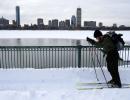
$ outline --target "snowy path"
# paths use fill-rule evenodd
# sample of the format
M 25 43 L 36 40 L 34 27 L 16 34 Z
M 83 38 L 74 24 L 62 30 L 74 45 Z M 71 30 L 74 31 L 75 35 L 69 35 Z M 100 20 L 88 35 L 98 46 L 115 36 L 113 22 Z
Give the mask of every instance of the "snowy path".
M 94 70 L 95 69 L 87 69 L 89 68 L 83 69 L 75 69 L 69 68 L 71 69 L 47 69 L 41 70 L 37 69 L 7 69 L 9 70 L 1 69 L 0 72 L 0 100 L 129 100 L 130 96 L 130 89 L 110 89 L 94 90 L 90 90 L 80 91 L 76 89 L 77 87 L 76 83 L 77 84 L 79 82 L 97 82 L 95 77 Z M 130 69 L 128 68 L 120 68 L 120 73 L 122 82 L 125 83 L 130 83 L 130 80 L 129 75 Z M 103 83 L 104 80 L 100 69 L 97 69 L 98 76 L 101 82 L 102 81 Z M 104 71 L 109 81 L 110 77 L 105 67 L 104 70 Z

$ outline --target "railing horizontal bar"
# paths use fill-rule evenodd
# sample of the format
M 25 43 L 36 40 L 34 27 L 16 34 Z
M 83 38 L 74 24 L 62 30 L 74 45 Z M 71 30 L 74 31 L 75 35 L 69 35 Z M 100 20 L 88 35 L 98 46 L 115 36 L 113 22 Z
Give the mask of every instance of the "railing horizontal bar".
M 83 48 L 94 47 L 96 46 L 84 46 L 80 45 L 78 46 L 0 46 L 0 48 L 44 48 L 42 47 L 47 48 L 76 48 L 80 46 Z M 129 45 L 125 45 L 124 48 L 130 48 L 130 46 Z M 96 48 L 98 48 L 97 46 Z
M 98 49 L 102 49 L 94 46 L 84 46 L 78 45 L 80 46 L 0 46 L 0 68 L 57 68 L 76 67 L 93 67 L 93 65 L 97 65 L 95 66 L 98 67 L 98 62 L 94 54 L 95 51 L 99 56 L 98 56 L 101 62 L 102 66 L 106 66 L 105 58 L 103 57 L 103 53 Z M 126 46 L 125 45 L 124 50 L 120 51 L 121 55 L 121 57 L 125 58 L 125 60 L 129 60 L 129 51 L 130 46 Z M 124 67 L 129 65 L 130 63 L 128 62 L 120 62 L 119 64 L 124 66 Z M 92 59 L 93 59 L 95 64 L 92 64 Z M 91 55 L 92 54 L 94 55 Z

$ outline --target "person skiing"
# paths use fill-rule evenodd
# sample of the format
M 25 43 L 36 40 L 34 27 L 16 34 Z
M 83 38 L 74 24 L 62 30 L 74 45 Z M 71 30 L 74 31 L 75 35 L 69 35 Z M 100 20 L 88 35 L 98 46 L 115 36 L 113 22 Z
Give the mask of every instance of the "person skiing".
M 118 51 L 112 40 L 110 36 L 106 34 L 104 36 L 100 30 L 95 30 L 94 35 L 94 39 L 95 37 L 97 41 L 94 40 L 88 37 L 86 38 L 88 42 L 92 44 L 93 45 L 98 46 L 96 47 L 101 47 L 103 48 L 103 52 L 107 55 L 106 57 L 107 67 L 108 71 L 109 71 L 112 78 L 111 80 L 107 82 L 107 84 L 111 84 L 113 88 L 114 87 L 117 88 L 121 88 L 122 86 L 118 70 L 118 62 L 119 56 Z

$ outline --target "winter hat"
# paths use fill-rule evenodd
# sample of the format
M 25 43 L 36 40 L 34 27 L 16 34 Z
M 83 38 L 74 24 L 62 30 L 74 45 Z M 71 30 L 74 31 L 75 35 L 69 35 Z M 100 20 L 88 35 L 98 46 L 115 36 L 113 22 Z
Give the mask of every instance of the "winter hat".
M 94 38 L 96 38 L 100 36 L 102 36 L 102 32 L 99 30 L 95 30 L 94 34 Z

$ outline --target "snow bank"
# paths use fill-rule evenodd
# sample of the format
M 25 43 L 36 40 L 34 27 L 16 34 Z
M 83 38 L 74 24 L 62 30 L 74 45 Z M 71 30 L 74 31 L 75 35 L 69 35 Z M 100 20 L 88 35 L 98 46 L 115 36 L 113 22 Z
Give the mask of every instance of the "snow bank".
M 129 92 L 130 94 L 130 89 L 113 89 L 93 90 L 89 90 L 83 91 L 77 90 L 77 83 L 82 82 L 97 82 L 93 68 L 80 68 L 82 69 L 74 68 L 69 68 L 67 69 L 42 69 L 44 70 L 36 69 L 0 69 L 0 99 L 3 100 L 87 100 L 129 100 L 130 97 Z M 129 72 L 130 72 L 130 68 L 120 68 L 120 73 L 121 79 L 123 83 L 130 83 Z M 97 68 L 98 77 L 100 81 L 100 82 L 104 82 L 104 79 L 102 74 L 100 68 Z M 105 74 L 108 80 L 112 79 L 111 78 L 109 74 L 106 69 L 107 68 L 103 68 Z

